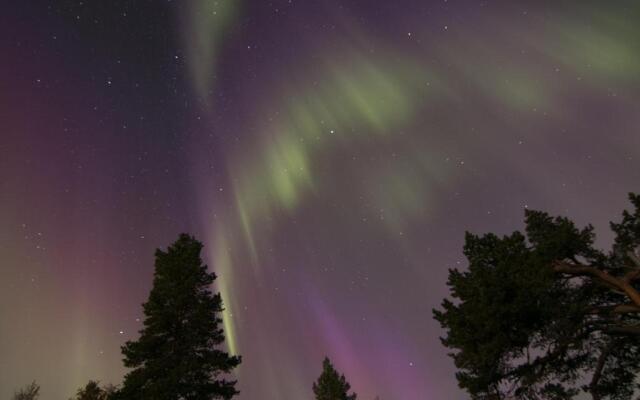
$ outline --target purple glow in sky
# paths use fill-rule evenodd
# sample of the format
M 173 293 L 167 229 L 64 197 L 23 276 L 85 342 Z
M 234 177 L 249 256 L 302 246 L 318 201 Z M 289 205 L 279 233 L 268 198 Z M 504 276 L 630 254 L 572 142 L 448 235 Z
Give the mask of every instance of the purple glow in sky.
M 212 0 L 105 2 L 32 0 L 4 6 L 0 18 L 0 278 L 0 397 L 7 398 L 16 388 L 35 379 L 41 384 L 43 398 L 67 398 L 89 379 L 119 384 L 124 373 L 119 346 L 136 336 L 152 277 L 154 249 L 172 243 L 180 232 L 190 232 L 205 243 L 205 253 L 225 302 L 224 324 L 230 350 L 244 357 L 237 374 L 241 400 L 310 399 L 325 354 L 345 374 L 361 400 L 467 399 L 456 383 L 453 366 L 438 338 L 442 333 L 430 313 L 446 293 L 447 268 L 465 266 L 461 248 L 465 231 L 506 233 L 521 228 L 524 207 L 566 215 L 581 224 L 593 222 L 600 234 L 626 205 L 626 192 L 638 191 L 640 148 L 640 6 L 634 1 L 392 1 Z

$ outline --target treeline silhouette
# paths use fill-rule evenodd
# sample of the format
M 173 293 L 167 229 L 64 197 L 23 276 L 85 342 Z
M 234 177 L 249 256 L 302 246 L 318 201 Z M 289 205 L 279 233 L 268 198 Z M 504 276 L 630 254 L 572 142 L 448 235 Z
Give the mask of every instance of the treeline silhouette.
M 122 347 L 124 365 L 130 369 L 120 387 L 110 385 L 101 386 L 98 381 L 89 381 L 72 399 L 85 400 L 178 400 L 230 399 L 239 393 L 236 387 L 236 381 L 229 378 L 234 370 L 241 362 L 241 357 L 229 355 L 222 347 L 225 339 L 222 324 L 221 314 L 223 307 L 221 295 L 211 291 L 216 275 L 208 270 L 201 257 L 202 243 L 187 234 L 181 234 L 178 239 L 165 250 L 156 250 L 153 283 L 148 299 L 143 305 L 144 319 L 138 340 L 126 342 Z M 356 400 L 356 394 L 348 394 L 350 387 L 344 376 L 336 371 L 329 359 L 325 358 L 321 375 L 311 387 L 318 400 Z M 40 394 L 40 388 L 35 381 L 14 393 L 13 400 L 36 400 Z
M 456 377 L 461 388 L 467 391 L 473 400 L 541 399 L 564 400 L 587 394 L 594 400 L 632 400 L 640 393 L 640 218 L 640 195 L 629 194 L 634 210 L 623 211 L 621 222 L 609 224 L 614 235 L 612 248 L 606 252 L 595 247 L 594 227 L 578 228 L 571 220 L 538 211 L 525 210 L 525 230 L 500 237 L 492 233 L 481 236 L 466 233 L 464 251 L 469 266 L 464 270 L 450 269 L 447 284 L 451 293 L 433 313 L 445 332 L 442 343 L 448 349 L 458 370 Z M 230 378 L 242 359 L 223 351 L 224 335 L 220 316 L 223 306 L 220 294 L 210 291 L 216 276 L 208 271 L 200 256 L 203 245 L 190 235 L 183 234 L 166 251 L 156 250 L 153 287 L 143 307 L 145 318 L 139 339 L 123 345 L 124 365 L 130 369 L 120 387 L 102 386 L 92 380 L 75 394 L 76 400 L 189 400 L 230 399 L 238 394 L 235 381 Z M 316 400 L 356 400 L 345 377 L 325 357 L 319 379 L 310 386 Z M 33 400 L 39 396 L 40 387 L 34 382 L 14 394 L 13 400 Z

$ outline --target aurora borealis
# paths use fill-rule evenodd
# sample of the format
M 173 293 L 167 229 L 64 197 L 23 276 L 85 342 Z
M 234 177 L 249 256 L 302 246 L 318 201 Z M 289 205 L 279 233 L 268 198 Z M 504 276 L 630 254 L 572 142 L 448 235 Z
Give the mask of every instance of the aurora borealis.
M 168 246 L 180 232 L 190 232 L 205 243 L 205 253 L 225 303 L 224 323 L 229 350 L 244 357 L 237 374 L 241 400 L 308 399 L 326 354 L 347 377 L 360 399 L 409 400 L 468 398 L 456 385 L 453 365 L 439 341 L 440 331 L 430 312 L 446 293 L 447 268 L 464 265 L 461 248 L 465 231 L 506 233 L 521 228 L 524 207 L 566 215 L 583 224 L 592 220 L 604 241 L 607 225 L 626 205 L 626 192 L 637 191 L 640 180 L 640 4 L 633 1 L 460 1 L 282 0 L 53 1 L 33 0 L 4 5 L 0 18 L 0 397 L 7 398 L 19 386 L 37 379 L 45 399 L 66 399 L 90 378 L 118 385 L 123 374 L 120 346 L 141 328 L 142 303 L 150 290 L 154 248 Z

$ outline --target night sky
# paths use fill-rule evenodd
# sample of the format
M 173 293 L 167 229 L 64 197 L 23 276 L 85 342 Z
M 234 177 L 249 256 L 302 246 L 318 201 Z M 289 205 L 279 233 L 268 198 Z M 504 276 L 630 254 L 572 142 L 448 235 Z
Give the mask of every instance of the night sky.
M 607 225 L 626 205 L 626 192 L 640 190 L 640 3 L 631 1 L 284 0 L 24 1 L 4 2 L 0 18 L 0 399 L 34 379 L 41 384 L 43 399 L 66 399 L 90 379 L 119 384 L 124 373 L 119 347 L 141 329 L 142 307 L 151 285 L 154 250 L 172 243 L 182 231 L 191 233 L 204 242 L 206 261 L 214 272 L 225 303 L 224 323 L 229 351 L 244 356 L 237 373 L 241 400 L 309 399 L 324 356 L 328 355 L 363 400 L 466 399 L 456 383 L 453 364 L 438 340 L 442 332 L 430 313 L 446 294 L 447 268 L 466 266 L 461 250 L 465 231 L 506 233 L 521 228 L 526 207 L 567 215 L 579 224 L 594 223 L 603 246 L 608 243 Z

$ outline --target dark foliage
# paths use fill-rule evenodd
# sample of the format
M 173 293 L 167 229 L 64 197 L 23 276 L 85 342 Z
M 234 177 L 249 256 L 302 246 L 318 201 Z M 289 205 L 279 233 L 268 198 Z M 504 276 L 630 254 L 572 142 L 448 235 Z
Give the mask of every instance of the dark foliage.
M 237 382 L 223 378 L 242 361 L 236 356 L 231 356 L 218 347 L 225 341 L 219 313 L 223 310 L 221 296 L 211 292 L 211 286 L 216 277 L 213 273 L 209 273 L 200 256 L 202 244 L 189 235 L 183 234 L 167 251 L 157 250 L 153 286 L 147 302 L 143 305 L 145 314 L 144 327 L 138 340 L 127 342 L 122 348 L 125 366 L 134 369 L 126 375 L 122 389 L 115 395 L 115 399 L 138 400 L 179 400 L 230 399 L 239 392 L 234 387 Z
M 12 398 L 14 400 L 35 400 L 39 397 L 40 387 L 35 381 L 30 384 L 26 386 L 15 392 Z
M 316 400 L 356 400 L 356 393 L 348 394 L 350 386 L 345 377 L 337 372 L 328 358 L 325 358 L 323 362 L 323 370 L 317 382 L 313 383 L 313 390 Z
M 108 400 L 112 396 L 116 389 L 111 386 L 104 388 L 100 387 L 99 382 L 90 380 L 84 387 L 78 390 L 76 395 L 75 400 Z
M 635 212 L 624 211 L 621 223 L 610 225 L 616 236 L 612 251 L 605 253 L 593 247 L 594 235 L 592 226 L 579 229 L 567 218 L 553 218 L 544 212 L 526 211 L 526 232 L 500 237 L 493 234 L 478 236 L 466 233 L 464 251 L 470 265 L 467 271 L 450 270 L 448 283 L 452 299 L 444 299 L 441 310 L 434 310 L 434 316 L 446 331 L 442 343 L 450 349 L 456 366 L 459 385 L 470 393 L 473 399 L 571 399 L 581 392 L 589 392 L 593 399 L 630 400 L 639 388 L 636 377 L 640 370 L 640 263 L 637 255 L 640 244 L 640 196 L 630 195 Z

